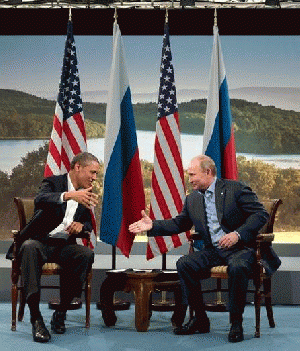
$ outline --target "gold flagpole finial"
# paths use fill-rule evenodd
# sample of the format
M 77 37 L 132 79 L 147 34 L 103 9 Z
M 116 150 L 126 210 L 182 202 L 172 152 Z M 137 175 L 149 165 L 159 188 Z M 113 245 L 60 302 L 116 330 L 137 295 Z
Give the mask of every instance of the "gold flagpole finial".
M 166 7 L 165 23 L 167 24 L 168 22 L 168 7 Z
M 214 13 L 214 26 L 217 27 L 217 8 L 215 8 Z
M 114 17 L 115 21 L 116 23 L 117 21 L 118 16 L 117 13 L 117 7 L 115 7 Z
M 69 5 L 69 21 L 72 21 L 72 14 L 71 9 L 71 5 Z

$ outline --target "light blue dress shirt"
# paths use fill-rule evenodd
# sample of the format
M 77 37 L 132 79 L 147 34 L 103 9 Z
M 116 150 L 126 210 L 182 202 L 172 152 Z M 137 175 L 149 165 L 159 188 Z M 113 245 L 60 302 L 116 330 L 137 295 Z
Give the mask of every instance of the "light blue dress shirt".
M 215 200 L 215 193 L 216 177 L 214 181 L 206 191 L 205 190 L 204 197 L 205 204 L 207 219 L 207 223 L 208 227 L 211 237 L 212 243 L 214 246 L 218 246 L 218 243 L 221 238 L 225 235 L 225 233 L 222 229 L 220 224 L 218 220 L 216 207 Z

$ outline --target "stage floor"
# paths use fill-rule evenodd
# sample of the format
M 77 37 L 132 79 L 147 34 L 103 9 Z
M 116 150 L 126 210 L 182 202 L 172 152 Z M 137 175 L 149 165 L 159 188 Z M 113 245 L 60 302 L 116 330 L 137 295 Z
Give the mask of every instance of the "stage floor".
M 243 351 L 249 350 L 254 351 L 295 351 L 300 349 L 300 306 L 274 306 L 274 313 L 276 325 L 274 329 L 269 328 L 264 307 L 262 308 L 261 329 L 261 338 L 254 338 L 254 308 L 251 304 L 246 306 L 244 317 L 244 329 L 245 339 L 242 343 L 232 344 L 228 343 L 227 338 L 229 328 L 228 313 L 208 312 L 211 323 L 211 333 L 202 335 L 198 334 L 190 336 L 177 336 L 173 334 L 170 320 L 171 312 L 153 312 L 148 332 L 141 333 L 136 331 L 134 325 L 134 305 L 127 311 L 117 312 L 118 321 L 115 327 L 105 327 L 100 312 L 93 303 L 91 307 L 91 326 L 89 330 L 84 329 L 85 308 L 68 313 L 66 324 L 67 330 L 65 335 L 53 335 L 49 344 L 40 344 L 32 341 L 31 327 L 28 309 L 26 309 L 24 321 L 17 324 L 17 331 L 13 332 L 10 329 L 11 307 L 10 303 L 0 303 L 0 350 L 28 350 L 35 351 L 40 350 L 49 351 L 62 350 L 83 351 L 161 351 L 195 351 L 200 350 L 211 351 L 232 351 L 236 350 Z M 41 308 L 46 326 L 49 327 L 51 316 L 53 311 L 49 310 L 47 304 L 43 304 Z

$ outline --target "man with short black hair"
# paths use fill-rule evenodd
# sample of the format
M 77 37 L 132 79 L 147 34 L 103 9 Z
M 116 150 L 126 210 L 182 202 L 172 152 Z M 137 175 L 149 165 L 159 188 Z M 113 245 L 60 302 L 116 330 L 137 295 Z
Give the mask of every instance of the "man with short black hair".
M 51 328 L 54 333 L 62 334 L 66 331 L 64 322 L 67 309 L 74 297 L 80 296 L 87 273 L 91 268 L 94 259 L 94 255 L 90 248 L 76 244 L 76 237 L 85 232 L 92 232 L 92 223 L 90 209 L 98 203 L 98 196 L 92 192 L 92 187 L 100 168 L 98 159 L 90 153 L 85 152 L 74 157 L 69 173 L 62 175 L 48 177 L 43 180 L 35 200 L 35 209 L 33 218 L 20 234 L 22 241 L 18 257 L 20 264 L 25 296 L 30 310 L 33 338 L 37 342 L 48 342 L 51 337 L 45 325 L 39 308 L 40 296 L 41 267 L 48 261 L 59 263 L 62 268 L 60 283 L 60 303 L 58 309 L 54 312 L 51 322 Z

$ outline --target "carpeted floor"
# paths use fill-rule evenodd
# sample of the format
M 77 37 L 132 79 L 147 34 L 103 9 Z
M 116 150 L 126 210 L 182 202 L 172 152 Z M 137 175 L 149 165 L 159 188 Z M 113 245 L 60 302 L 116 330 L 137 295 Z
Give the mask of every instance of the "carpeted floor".
M 262 311 L 261 330 L 261 338 L 254 338 L 254 307 L 250 305 L 246 306 L 244 317 L 244 329 L 245 339 L 242 343 L 232 344 L 228 343 L 227 336 L 229 330 L 228 313 L 208 313 L 211 323 L 211 332 L 205 335 L 177 336 L 173 334 L 170 320 L 171 312 L 153 312 L 148 332 L 141 333 L 136 331 L 134 325 L 134 305 L 129 310 L 117 312 L 118 320 L 116 326 L 109 328 L 105 327 L 100 312 L 95 305 L 91 305 L 91 326 L 89 330 L 84 329 L 85 308 L 68 313 L 66 324 L 67 330 L 65 335 L 53 335 L 49 344 L 41 344 L 33 342 L 28 310 L 26 310 L 24 321 L 18 323 L 16 332 L 10 330 L 11 307 L 10 303 L 0 303 L 0 350 L 24 351 L 49 350 L 53 351 L 57 350 L 86 351 L 92 350 L 103 351 L 187 351 L 208 350 L 221 351 L 247 350 L 272 351 L 300 351 L 300 306 L 274 306 L 274 313 L 276 325 L 274 329 L 269 328 L 264 307 Z M 41 307 L 45 323 L 49 327 L 52 312 L 46 304 Z

